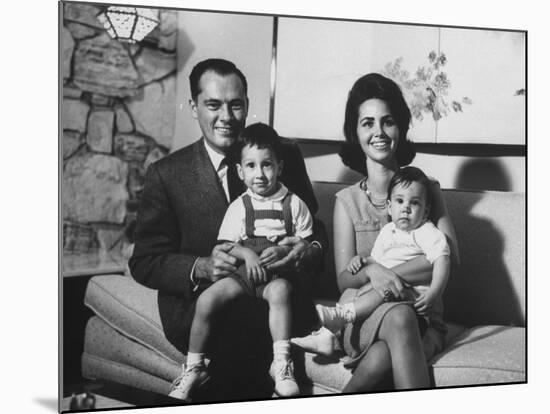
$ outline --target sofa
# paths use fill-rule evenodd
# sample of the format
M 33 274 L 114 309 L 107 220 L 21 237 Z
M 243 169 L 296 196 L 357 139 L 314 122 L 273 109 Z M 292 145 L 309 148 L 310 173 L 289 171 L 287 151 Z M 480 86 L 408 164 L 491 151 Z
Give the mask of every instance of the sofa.
M 525 304 L 526 282 L 526 214 L 524 193 L 479 191 L 444 190 L 444 196 L 456 229 L 461 255 L 461 267 L 453 271 L 444 296 L 446 321 L 449 327 L 444 350 L 428 362 L 434 387 L 443 387 L 526 382 L 526 313 Z M 86 290 L 85 303 L 95 314 L 87 322 L 82 360 L 82 376 L 91 379 L 104 379 L 167 395 L 172 379 L 178 375 L 185 357 L 164 338 L 157 306 L 157 293 L 137 283 L 128 275 L 103 275 L 91 277 Z M 304 352 L 300 358 L 299 379 L 301 390 L 304 394 L 323 394 L 338 393 L 352 375 L 338 359 L 329 360 Z M 318 216 L 325 224 L 332 240 L 332 212 L 335 193 L 347 185 L 339 183 L 313 182 L 314 188 L 320 207 Z M 315 297 L 326 301 L 337 297 L 332 251 L 325 255 L 325 271 L 316 278 Z

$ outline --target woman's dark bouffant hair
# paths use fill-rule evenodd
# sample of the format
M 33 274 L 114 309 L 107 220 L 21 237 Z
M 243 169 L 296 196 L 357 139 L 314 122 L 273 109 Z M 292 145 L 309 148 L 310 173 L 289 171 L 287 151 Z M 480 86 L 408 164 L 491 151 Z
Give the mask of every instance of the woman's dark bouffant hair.
M 342 145 L 339 154 L 344 164 L 352 169 L 366 175 L 366 157 L 359 144 L 357 134 L 358 114 L 360 105 L 368 99 L 379 99 L 387 103 L 394 119 L 399 129 L 400 134 L 396 154 L 396 159 L 399 166 L 404 166 L 410 164 L 416 155 L 414 144 L 406 138 L 411 120 L 411 112 L 398 85 L 392 80 L 377 73 L 370 73 L 359 78 L 355 83 L 349 93 L 345 111 L 344 133 L 346 141 Z

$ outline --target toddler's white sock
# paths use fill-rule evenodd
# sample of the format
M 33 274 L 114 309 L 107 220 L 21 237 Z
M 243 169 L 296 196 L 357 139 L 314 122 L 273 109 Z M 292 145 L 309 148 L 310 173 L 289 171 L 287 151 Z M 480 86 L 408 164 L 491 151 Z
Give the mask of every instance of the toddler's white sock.
M 342 305 L 337 304 L 336 306 L 340 308 L 343 312 L 342 316 L 346 321 L 347 323 L 351 323 L 355 322 L 356 316 L 356 311 L 355 306 L 353 302 L 349 302 Z
M 278 340 L 273 343 L 274 360 L 282 360 L 287 361 L 290 357 L 290 341 L 288 340 Z
M 187 357 L 187 362 L 186 367 L 191 367 L 197 365 L 204 365 L 205 361 L 205 354 L 203 353 L 198 353 L 188 352 Z
M 355 305 L 352 303 L 347 303 L 342 305 L 338 304 L 333 307 L 329 307 L 318 304 L 315 307 L 320 321 L 322 325 L 335 334 L 341 330 L 346 324 L 353 323 L 356 318 L 356 314 Z

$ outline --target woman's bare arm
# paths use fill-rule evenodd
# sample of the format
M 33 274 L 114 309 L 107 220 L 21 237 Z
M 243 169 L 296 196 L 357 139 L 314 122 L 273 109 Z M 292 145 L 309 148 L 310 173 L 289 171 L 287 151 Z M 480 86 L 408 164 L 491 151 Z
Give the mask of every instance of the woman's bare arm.
M 340 200 L 336 197 L 333 218 L 333 230 L 334 228 L 333 239 L 335 267 L 337 278 L 337 282 L 340 292 L 350 288 L 359 288 L 369 281 L 364 271 L 354 275 L 346 271 L 347 266 L 352 257 L 356 255 L 355 232 L 353 224 Z
M 460 257 L 456 233 L 453 224 L 449 215 L 442 191 L 438 182 L 434 182 L 432 186 L 432 193 L 433 197 L 431 210 L 432 210 L 430 215 L 436 226 L 440 230 L 445 234 L 448 242 L 451 254 L 451 267 L 456 268 L 460 265 Z
M 412 285 L 429 284 L 431 280 L 433 265 L 427 260 L 425 256 L 421 256 L 396 266 L 391 269 L 395 274 L 408 283 Z
M 431 280 L 432 266 L 424 256 L 422 256 L 402 264 L 389 269 L 378 263 L 371 264 L 365 267 L 360 273 L 366 274 L 367 279 L 371 282 L 373 287 L 380 295 L 384 295 L 384 291 L 388 289 L 392 291 L 393 295 L 397 298 L 401 298 L 405 287 L 402 281 L 405 281 L 413 285 L 418 284 L 429 284 Z

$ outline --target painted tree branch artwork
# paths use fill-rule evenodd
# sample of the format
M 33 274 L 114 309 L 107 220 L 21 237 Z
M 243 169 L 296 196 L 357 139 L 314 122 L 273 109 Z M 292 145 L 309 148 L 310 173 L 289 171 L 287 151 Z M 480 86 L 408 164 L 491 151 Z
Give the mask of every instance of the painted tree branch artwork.
M 399 84 L 409 104 L 412 115 L 415 119 L 423 120 L 425 115 L 429 115 L 436 121 L 449 114 L 450 111 L 457 112 L 463 112 L 464 105 L 470 105 L 473 103 L 471 99 L 465 96 L 459 99 L 449 98 L 449 93 L 451 86 L 451 80 L 443 68 L 447 62 L 447 56 L 442 52 L 438 53 L 431 51 L 428 56 L 428 65 L 418 67 L 416 71 L 413 75 L 403 67 L 403 58 L 399 57 L 394 61 L 386 64 L 382 73 L 391 78 Z

